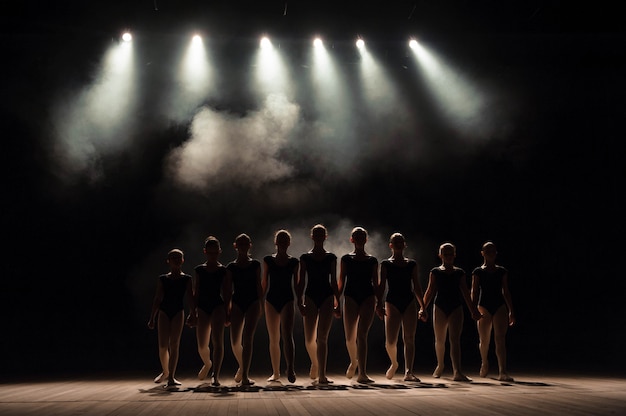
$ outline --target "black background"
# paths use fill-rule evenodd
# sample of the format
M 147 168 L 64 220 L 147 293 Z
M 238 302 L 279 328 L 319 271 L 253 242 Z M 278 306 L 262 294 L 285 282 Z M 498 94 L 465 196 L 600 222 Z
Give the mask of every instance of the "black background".
M 286 2 L 263 2 L 251 6 L 244 2 L 139 2 L 22 2 L 2 17 L 2 228 L 4 261 L 0 295 L 3 319 L 0 373 L 43 375 L 111 370 L 158 372 L 156 333 L 145 328 L 157 274 L 167 271 L 163 259 L 168 248 L 179 246 L 187 252 L 187 271 L 202 261 L 201 246 L 205 236 L 212 233 L 222 239 L 224 263 L 235 257 L 228 245 L 239 232 L 248 232 L 256 243 L 255 258 L 272 252 L 271 235 L 277 227 L 302 230 L 323 221 L 336 241 L 347 241 L 346 226 L 362 225 L 383 239 L 397 229 L 407 235 L 411 255 L 418 258 L 424 286 L 428 269 L 437 265 L 436 250 L 441 241 L 452 240 L 459 248 L 457 264 L 467 270 L 480 264 L 479 247 L 488 238 L 498 243 L 501 263 L 509 269 L 518 322 L 508 335 L 510 371 L 565 369 L 625 373 L 624 277 L 619 273 L 622 177 L 625 40 L 621 15 L 598 3 L 578 7 L 566 2 L 333 2 Z M 138 125 L 125 148 L 102 157 L 97 182 L 80 173 L 69 179 L 54 164 L 53 106 L 63 92 L 87 86 L 106 46 L 126 27 L 154 37 L 177 36 L 193 27 L 210 27 L 213 34 L 234 44 L 256 38 L 267 27 L 284 39 L 304 43 L 316 29 L 347 42 L 358 32 L 375 40 L 393 65 L 395 43 L 405 42 L 409 32 L 426 37 L 462 66 L 498 85 L 510 108 L 507 132 L 499 139 L 468 145 L 443 120 L 431 119 L 424 142 L 431 156 L 425 161 L 397 164 L 390 156 L 363 155 L 359 169 L 330 177 L 303 164 L 293 176 L 256 187 L 232 183 L 200 193 L 173 187 L 162 168 L 167 151 L 187 140 L 189 122 L 157 123 L 149 103 L 136 116 Z M 431 372 L 434 365 L 431 323 L 418 328 L 417 374 Z M 370 336 L 372 371 L 386 369 L 382 323 L 376 320 Z M 180 371 L 195 371 L 199 364 L 192 330 L 184 330 Z M 467 374 L 472 375 L 477 358 L 475 325 L 467 320 L 463 338 Z M 339 321 L 331 334 L 331 366 L 341 369 L 348 362 Z M 264 321 L 260 321 L 253 368 L 269 372 Z M 212 105 L 245 113 L 252 105 L 236 95 Z M 310 189 L 299 199 L 284 206 L 272 202 L 287 188 Z M 300 323 L 296 328 L 300 373 L 307 370 Z M 227 347 L 225 367 L 235 365 Z M 373 251 L 381 259 L 387 251 Z M 406 153 L 418 151 L 405 144 Z

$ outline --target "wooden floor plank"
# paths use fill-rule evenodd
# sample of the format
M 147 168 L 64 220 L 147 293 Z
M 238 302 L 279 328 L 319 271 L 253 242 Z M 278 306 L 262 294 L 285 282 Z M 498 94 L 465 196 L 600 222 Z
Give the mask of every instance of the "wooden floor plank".
M 463 415 L 497 416 L 501 414 L 527 416 L 539 414 L 579 416 L 586 415 L 613 415 L 626 413 L 626 379 L 611 377 L 594 377 L 529 374 L 518 376 L 516 382 L 505 383 L 489 378 L 476 380 L 471 383 L 459 383 L 446 378 L 438 379 L 423 377 L 422 383 L 405 383 L 398 379 L 389 381 L 378 375 L 377 380 L 386 380 L 372 385 L 360 385 L 341 376 L 332 375 L 336 382 L 329 386 L 315 386 L 306 378 L 292 385 L 276 383 L 258 385 L 244 390 L 239 388 L 231 381 L 218 388 L 212 388 L 192 378 L 180 378 L 183 385 L 172 392 L 144 377 L 111 378 L 21 382 L 0 384 L 0 415 L 54 415 L 158 416 L 162 415 L 189 416 L 209 415 L 242 416 L 272 415 L 277 416 L 316 416 L 358 414 L 362 416 L 378 416 L 382 414 L 393 414 L 398 416 Z

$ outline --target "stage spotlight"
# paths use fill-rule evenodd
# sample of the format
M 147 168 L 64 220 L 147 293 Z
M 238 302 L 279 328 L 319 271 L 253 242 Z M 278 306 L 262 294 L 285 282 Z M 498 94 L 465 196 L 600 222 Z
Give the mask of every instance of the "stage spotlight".
M 192 43 L 195 44 L 202 44 L 202 38 L 199 34 L 195 34 L 192 38 Z
M 415 50 L 418 46 L 418 42 L 414 39 L 411 39 L 409 42 L 409 46 L 410 48 Z
M 356 42 L 356 46 L 360 49 L 364 48 L 365 44 L 363 40 L 364 39 L 359 38 Z
M 319 48 L 323 47 L 323 43 L 321 39 L 321 38 L 318 37 L 314 39 L 313 43 L 314 47 Z
M 271 41 L 270 41 L 268 37 L 264 36 L 261 40 L 260 43 L 260 47 L 263 49 L 268 49 L 272 47 Z
M 124 32 L 122 36 L 122 40 L 125 42 L 130 42 L 132 39 L 132 35 L 128 32 Z

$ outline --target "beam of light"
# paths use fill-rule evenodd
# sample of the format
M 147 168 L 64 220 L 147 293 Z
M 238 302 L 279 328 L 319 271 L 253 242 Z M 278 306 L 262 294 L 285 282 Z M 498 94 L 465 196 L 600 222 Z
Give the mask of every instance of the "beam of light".
M 260 42 L 260 46 L 257 52 L 254 65 L 256 70 L 255 76 L 257 93 L 263 98 L 272 93 L 282 93 L 287 94 L 292 86 L 289 77 L 289 73 L 282 57 L 279 49 L 275 48 L 271 41 L 267 37 L 263 37 Z
M 432 98 L 441 114 L 460 131 L 471 131 L 478 134 L 482 133 L 489 123 L 485 108 L 487 104 L 487 94 L 463 76 L 460 70 L 456 70 L 431 50 L 424 47 L 422 43 L 416 41 L 411 44 L 411 48 L 418 63 L 421 75 Z
M 207 54 L 203 40 L 200 35 L 195 34 L 192 38 L 187 48 L 181 64 L 179 76 L 186 93 L 191 93 L 195 92 L 201 95 L 206 92 L 210 79 L 210 67 Z
M 135 127 L 134 116 L 137 100 L 133 43 L 123 41 L 114 44 L 107 50 L 92 83 L 76 93 L 68 100 L 66 95 L 59 99 L 54 108 L 54 123 L 57 137 L 56 150 L 62 165 L 62 171 L 70 177 L 76 174 L 85 173 L 94 181 L 101 177 L 100 166 L 100 158 L 120 149 L 128 144 L 128 139 Z
M 198 107 L 207 97 L 211 92 L 214 84 L 212 67 L 204 40 L 200 34 L 196 33 L 187 41 L 175 77 L 177 87 L 166 92 L 169 96 L 165 103 L 165 113 L 175 120 L 186 120 L 196 111 Z
M 336 65 L 328 51 L 321 43 L 312 49 L 312 61 L 311 74 L 313 87 L 312 90 L 314 101 L 317 105 L 319 111 L 330 116 L 337 116 L 343 113 L 347 107 L 346 97 L 348 96 L 345 90 L 345 82 L 340 81 L 340 76 Z
M 323 48 L 324 46 L 322 39 L 318 37 L 316 37 L 313 42 L 314 47 L 317 48 Z
M 350 154 L 348 149 L 353 141 L 354 130 L 350 128 L 352 121 L 350 95 L 345 81 L 342 77 L 332 56 L 323 44 L 319 41 L 311 50 L 311 90 L 312 102 L 317 114 L 317 119 L 309 143 L 316 147 L 315 151 L 322 151 L 327 159 L 337 158 L 335 162 L 338 166 L 345 163 Z
M 358 38 L 356 42 L 356 47 L 359 49 L 363 49 L 365 47 L 365 43 L 363 39 L 359 38 Z
M 209 67 L 205 48 L 202 37 L 196 33 L 192 38 L 190 43 L 187 48 L 181 67 L 181 78 L 183 82 L 188 89 L 199 89 L 201 90 L 205 88 L 209 77 Z
M 414 130 L 415 115 L 409 113 L 410 106 L 406 104 L 406 97 L 397 86 L 389 73 L 369 49 L 364 45 L 359 49 L 360 61 L 360 79 L 362 99 L 362 106 L 366 112 L 367 121 L 371 126 L 363 137 L 368 139 L 368 145 L 373 152 L 385 152 L 393 146 L 400 146 L 400 138 L 413 137 Z
M 132 36 L 130 32 L 124 32 L 122 36 L 122 40 L 125 42 L 130 42 L 132 40 Z
M 362 88 L 365 100 L 369 107 L 376 110 L 379 113 L 390 106 L 393 106 L 393 102 L 397 100 L 399 96 L 398 91 L 391 81 L 388 74 L 366 47 L 363 46 L 358 50 L 361 57 L 360 67 Z

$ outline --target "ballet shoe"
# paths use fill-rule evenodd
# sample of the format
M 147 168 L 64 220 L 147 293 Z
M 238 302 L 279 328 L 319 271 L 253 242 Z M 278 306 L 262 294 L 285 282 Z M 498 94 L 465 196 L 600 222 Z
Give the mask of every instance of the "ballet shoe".
M 155 377 L 154 382 L 156 383 L 160 383 L 165 381 L 169 376 L 169 375 L 162 373 L 159 374 L 159 375 Z
M 456 373 L 453 377 L 453 381 L 470 382 L 473 380 L 461 373 Z
M 513 382 L 514 380 L 514 378 L 505 373 L 501 373 L 498 378 L 499 381 L 509 382 Z
M 358 366 L 355 364 L 353 364 L 351 363 L 348 368 L 346 372 L 346 376 L 348 379 L 352 379 L 354 376 L 357 370 Z
M 405 381 L 414 382 L 420 382 L 420 379 L 414 375 L 415 374 L 408 372 L 410 373 L 406 373 L 403 380 Z
M 293 370 L 288 372 L 288 380 L 290 383 L 294 383 L 296 380 L 296 375 L 294 371 Z
M 392 363 L 386 372 L 386 378 L 390 380 L 392 379 L 396 372 L 398 367 L 398 363 L 396 362 L 394 363 Z

